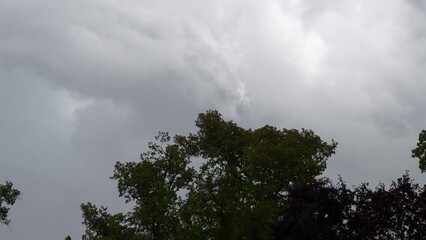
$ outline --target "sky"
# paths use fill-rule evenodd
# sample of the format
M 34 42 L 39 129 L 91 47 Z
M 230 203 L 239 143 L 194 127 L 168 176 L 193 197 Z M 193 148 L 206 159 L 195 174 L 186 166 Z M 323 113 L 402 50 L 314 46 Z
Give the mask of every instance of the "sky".
M 211 109 L 219 110 L 225 119 L 234 121 L 245 128 L 257 128 L 267 124 L 282 128 L 311 129 L 326 141 L 337 140 L 337 153 L 330 159 L 324 175 L 334 180 L 340 175 L 350 186 L 368 182 L 374 187 L 379 181 L 387 184 L 409 170 L 412 177 L 422 184 L 426 184 L 426 177 L 420 173 L 417 160 L 410 156 L 421 130 L 426 128 L 426 5 L 423 0 L 322 0 L 318 1 L 298 0 L 214 0 L 126 0 L 60 0 L 0 0 L 0 183 L 10 179 L 23 194 L 12 209 L 10 227 L 0 226 L 0 237 L 7 240 L 40 239 L 50 240 L 63 239 L 68 235 L 79 240 L 84 231 L 79 204 L 89 202 L 108 207 L 112 213 L 129 209 L 118 196 L 115 182 L 110 179 L 115 161 L 136 161 L 159 130 L 185 135 L 196 130 L 194 123 L 198 113 Z

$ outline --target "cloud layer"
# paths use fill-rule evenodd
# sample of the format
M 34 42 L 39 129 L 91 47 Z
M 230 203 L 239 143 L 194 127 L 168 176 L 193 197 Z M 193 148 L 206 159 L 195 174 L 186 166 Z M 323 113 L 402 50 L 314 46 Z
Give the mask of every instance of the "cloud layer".
M 419 132 L 426 124 L 425 101 L 426 77 L 426 8 L 422 1 L 411 0 L 371 1 L 326 0 L 313 2 L 304 0 L 282 1 L 192 1 L 82 1 L 20 0 L 0 2 L 0 103 L 2 114 L 0 121 L 0 180 L 11 179 L 25 193 L 13 211 L 11 231 L 0 228 L 6 239 L 60 239 L 70 234 L 77 239 L 82 232 L 79 204 L 87 201 L 108 206 L 117 211 L 124 208 L 115 193 L 115 184 L 109 180 L 114 162 L 135 160 L 156 133 L 161 130 L 184 134 L 195 129 L 193 125 L 197 113 L 210 109 L 219 109 L 227 119 L 233 119 L 243 126 L 255 128 L 267 123 L 286 128 L 310 128 L 329 141 L 332 137 L 339 142 L 337 155 L 330 160 L 326 174 L 335 180 L 340 173 L 351 185 L 365 181 L 388 181 L 399 176 L 408 168 L 421 183 L 425 177 L 419 175 L 416 161 L 409 158 Z

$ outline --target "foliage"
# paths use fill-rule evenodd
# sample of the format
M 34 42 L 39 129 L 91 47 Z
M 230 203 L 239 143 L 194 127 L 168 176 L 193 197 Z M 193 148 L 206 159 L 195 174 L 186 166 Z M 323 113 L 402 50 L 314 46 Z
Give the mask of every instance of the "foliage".
M 423 173 L 424 172 L 426 171 L 426 130 L 422 130 L 419 135 L 417 146 L 412 151 L 412 155 L 413 159 L 414 157 L 419 159 L 419 167 Z
M 274 233 L 275 239 L 284 239 L 288 240 L 299 239 L 325 239 L 329 240 L 338 239 L 343 239 L 347 235 L 345 219 L 348 219 L 353 201 L 353 192 L 347 188 L 345 184 L 341 179 L 338 185 L 333 185 L 326 179 L 321 179 L 293 189 L 289 193 L 288 204 L 274 225 Z
M 8 214 L 10 209 L 9 206 L 13 205 L 17 199 L 20 194 L 20 190 L 19 192 L 18 190 L 13 188 L 13 184 L 8 181 L 7 180 L 5 184 L 0 184 L 0 223 L 2 223 L 6 225 L 9 225 L 10 221 L 8 218 Z
M 82 239 L 270 239 L 273 235 L 272 225 L 287 206 L 286 199 L 290 190 L 314 181 L 326 169 L 326 161 L 334 152 L 337 143 L 328 144 L 310 130 L 280 129 L 267 125 L 258 129 L 245 129 L 230 121 L 225 121 L 217 111 L 209 111 L 199 115 L 196 124 L 198 131 L 185 136 L 177 135 L 172 138 L 166 133 L 160 133 L 156 139 L 159 143 L 149 143 L 149 151 L 142 154 L 139 162 L 116 163 L 112 179 L 117 181 L 119 194 L 128 203 L 134 203 L 134 209 L 127 214 L 109 215 L 104 207 L 98 208 L 90 204 L 82 205 L 84 221 L 87 229 Z
M 354 205 L 356 210 L 351 214 L 347 224 L 353 239 L 426 239 L 426 197 L 426 187 L 421 188 L 410 179 L 407 172 L 391 184 L 389 190 L 385 189 L 384 185 L 379 185 L 374 191 L 367 188 L 366 183 L 355 189 Z
M 290 192 L 288 200 L 289 206 L 283 213 L 274 228 L 275 232 L 275 239 L 304 239 L 308 240 L 337 239 L 345 240 L 368 239 L 377 239 L 390 240 L 411 239 L 415 240 L 426 239 L 426 188 L 415 184 L 406 174 L 392 183 L 388 191 L 382 183 L 372 190 L 364 183 L 350 191 L 341 180 L 338 185 L 332 185 L 326 182 L 317 182 L 306 185 Z
M 343 240 L 372 239 L 390 240 L 411 239 L 415 240 L 426 239 L 426 186 L 421 187 L 413 182 L 407 173 L 393 182 L 387 190 L 383 184 L 370 189 L 367 182 L 350 190 L 341 178 L 337 184 L 319 175 L 326 169 L 326 161 L 334 152 L 337 144 L 325 142 L 310 130 L 280 129 L 267 125 L 257 129 L 245 129 L 230 121 L 225 121 L 217 111 L 209 111 L 199 115 L 196 124 L 199 130 L 186 136 L 177 135 L 172 138 L 166 133 L 161 133 L 156 137 L 157 143 L 149 143 L 149 150 L 141 155 L 141 161 L 136 162 L 116 163 L 112 179 L 117 181 L 119 195 L 134 206 L 131 212 L 112 215 L 103 207 L 98 208 L 90 203 L 81 205 L 86 232 L 82 240 L 97 240 L 128 239 L 132 240 L 187 239 L 244 239 L 251 240 L 266 239 Z M 419 157 L 422 171 L 426 169 L 426 130 L 420 134 L 418 146 L 413 151 L 413 157 Z
M 104 207 L 98 208 L 94 205 L 90 203 L 82 204 L 81 207 L 83 213 L 84 221 L 83 223 L 86 225 L 86 234 L 81 238 L 84 240 L 92 240 L 96 239 L 103 240 L 130 240 L 137 239 L 134 229 L 128 227 L 126 221 L 126 217 L 122 214 L 110 215 L 112 214 L 107 213 L 107 208 Z

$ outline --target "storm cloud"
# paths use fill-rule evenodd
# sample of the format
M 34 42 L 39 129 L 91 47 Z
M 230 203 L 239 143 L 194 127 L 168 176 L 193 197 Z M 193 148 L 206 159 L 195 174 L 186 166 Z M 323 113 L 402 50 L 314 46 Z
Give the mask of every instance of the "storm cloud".
M 90 201 L 95 204 L 108 206 L 112 211 L 126 210 L 123 201 L 117 198 L 114 181 L 109 180 L 115 161 L 134 161 L 159 130 L 183 134 L 194 130 L 194 121 L 198 113 L 210 109 L 217 109 L 228 119 L 233 120 L 245 127 L 256 128 L 268 123 L 281 128 L 310 128 L 327 140 L 335 139 L 339 143 L 336 155 L 329 160 L 325 175 L 336 180 L 339 173 L 350 184 L 388 182 L 409 170 L 414 178 L 423 184 L 424 180 L 414 159 L 410 159 L 410 150 L 415 146 L 417 135 L 426 125 L 426 80 L 426 6 L 422 1 L 408 0 L 349 1 L 341 0 L 308 1 L 304 0 L 284 1 L 199 1 L 194 0 L 172 1 L 129 1 L 99 0 L 87 1 L 18 0 L 0 2 L 0 181 L 11 180 L 24 194 L 12 210 L 12 228 L 0 227 L 1 235 L 8 239 L 62 239 L 68 234 L 77 239 L 83 232 L 79 208 L 80 203 Z

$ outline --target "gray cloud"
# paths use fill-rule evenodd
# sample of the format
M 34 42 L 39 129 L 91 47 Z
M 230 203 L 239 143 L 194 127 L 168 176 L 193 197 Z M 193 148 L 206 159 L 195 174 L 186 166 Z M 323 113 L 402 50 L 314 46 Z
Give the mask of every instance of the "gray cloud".
M 351 185 L 364 181 L 388 181 L 399 176 L 408 168 L 416 179 L 421 179 L 416 161 L 410 159 L 410 150 L 415 144 L 418 132 L 425 126 L 426 115 L 424 109 L 426 82 L 422 79 L 425 75 L 425 23 L 424 5 L 418 1 L 302 1 L 213 1 L 129 1 L 125 3 L 113 1 L 20 1 L 0 2 L 0 103 L 2 115 L 0 119 L 0 180 L 12 179 L 25 194 L 14 210 L 12 232 L 2 228 L 8 239 L 59 239 L 69 233 L 75 238 L 81 235 L 79 204 L 88 201 L 109 206 L 113 211 L 125 208 L 116 197 L 114 182 L 109 180 L 114 162 L 136 160 L 157 131 L 164 130 L 184 134 L 194 129 L 193 123 L 197 113 L 213 108 L 220 110 L 226 118 L 233 119 L 244 126 L 255 128 L 267 123 L 280 127 L 311 128 L 326 139 L 335 138 L 339 143 L 338 152 L 330 161 L 326 175 L 336 179 L 339 172 Z

